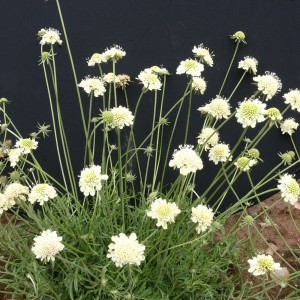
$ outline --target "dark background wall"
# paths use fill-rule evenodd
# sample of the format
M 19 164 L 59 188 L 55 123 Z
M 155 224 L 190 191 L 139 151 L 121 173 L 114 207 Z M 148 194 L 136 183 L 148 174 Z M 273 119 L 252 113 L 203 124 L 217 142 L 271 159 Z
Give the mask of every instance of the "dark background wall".
M 254 56 L 259 62 L 259 75 L 268 70 L 274 72 L 280 77 L 283 83 L 283 94 L 290 88 L 300 88 L 300 17 L 300 0 L 230 0 L 215 1 L 207 0 L 134 0 L 121 1 L 117 0 L 62 0 L 61 4 L 79 80 L 89 74 L 93 75 L 96 71 L 89 68 L 84 60 L 95 52 L 102 52 L 108 46 L 115 44 L 121 45 L 127 52 L 127 57 L 117 64 L 117 73 L 128 73 L 133 79 L 146 67 L 162 64 L 174 74 L 180 61 L 192 56 L 191 50 L 193 46 L 202 43 L 215 53 L 215 67 L 206 69 L 204 75 L 208 83 L 208 89 L 204 96 L 195 96 L 191 124 L 190 143 L 195 143 L 195 138 L 201 129 L 201 120 L 196 109 L 214 97 L 221 84 L 235 46 L 228 36 L 238 30 L 246 32 L 247 45 L 241 47 L 236 63 L 246 55 Z M 40 50 L 35 34 L 43 27 L 53 27 L 62 32 L 55 1 L 27 0 L 1 0 L 0 35 L 0 97 L 5 97 L 12 101 L 9 107 L 9 111 L 24 136 L 35 130 L 36 123 L 51 122 L 45 84 L 43 80 L 42 68 L 38 66 Z M 75 165 L 76 171 L 82 169 L 82 148 L 78 141 L 82 133 L 79 110 L 65 43 L 57 52 L 58 74 L 60 85 L 61 102 L 73 157 L 81 157 Z M 273 130 L 262 150 L 264 163 L 253 176 L 261 177 L 261 170 L 279 161 L 276 152 L 289 150 L 291 146 L 287 136 L 282 136 L 279 131 Z M 54 154 L 54 145 L 50 139 L 40 142 L 39 155 L 47 169 L 52 173 L 57 172 L 58 165 Z M 168 79 L 166 101 L 170 107 L 182 94 L 185 82 L 184 76 L 173 75 Z M 143 120 L 139 122 L 140 133 L 149 128 L 151 116 L 149 112 L 153 100 L 151 96 L 146 96 L 142 106 Z M 234 104 L 242 100 L 255 90 L 249 75 L 233 99 Z M 222 136 L 222 140 L 229 143 L 240 135 L 241 127 L 234 123 Z M 231 73 L 231 80 L 225 88 L 223 95 L 227 97 L 241 75 L 238 70 Z M 129 96 L 134 104 L 140 92 L 141 88 L 136 81 L 128 90 Z M 182 131 L 179 130 L 175 147 L 182 142 Z M 88 103 L 87 95 L 82 94 L 84 102 Z M 299 114 L 289 114 L 299 120 Z M 299 133 L 295 133 L 295 140 L 299 139 Z

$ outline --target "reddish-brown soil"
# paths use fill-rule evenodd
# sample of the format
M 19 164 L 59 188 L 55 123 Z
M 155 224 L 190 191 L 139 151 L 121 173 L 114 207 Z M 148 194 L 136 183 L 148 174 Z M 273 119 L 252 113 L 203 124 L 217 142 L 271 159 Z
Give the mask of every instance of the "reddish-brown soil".
M 272 255 L 275 261 L 280 263 L 281 266 L 286 268 L 287 273 L 292 273 L 300 270 L 300 203 L 298 202 L 295 206 L 289 205 L 281 199 L 280 194 L 276 194 L 259 204 L 248 208 L 246 212 L 239 213 L 232 216 L 225 225 L 226 231 L 229 232 L 237 228 L 237 236 L 238 240 L 243 241 L 241 254 L 242 253 L 241 261 L 246 257 L 249 257 L 249 253 L 263 253 Z M 285 297 L 297 288 L 295 281 L 289 279 L 287 274 L 285 276 L 287 287 L 281 289 L 279 284 L 268 290 L 268 294 L 271 299 L 291 299 Z M 263 290 L 261 277 L 257 278 L 246 271 L 243 273 L 244 281 L 252 282 L 253 286 L 260 285 L 255 291 Z M 254 219 L 252 224 L 248 225 L 245 221 L 244 216 L 251 215 Z M 300 290 L 292 299 L 300 299 Z M 266 285 L 271 284 L 275 285 L 275 282 L 268 281 Z M 298 275 L 296 281 L 300 282 L 300 276 Z M 249 267 L 248 263 L 245 264 L 245 270 Z M 263 299 L 268 299 L 268 296 L 263 296 Z M 294 250 L 289 250 L 287 245 Z

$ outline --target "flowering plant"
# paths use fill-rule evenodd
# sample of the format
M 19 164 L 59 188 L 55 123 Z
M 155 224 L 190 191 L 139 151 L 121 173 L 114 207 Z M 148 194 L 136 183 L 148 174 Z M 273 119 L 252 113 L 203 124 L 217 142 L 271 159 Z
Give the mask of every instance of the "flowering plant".
M 56 57 L 60 53 L 57 47 L 69 42 L 55 28 L 40 29 L 41 65 L 48 92 L 55 141 L 62 182 L 45 171 L 35 154 L 42 136 L 46 137 L 50 132 L 49 125 L 38 125 L 38 131 L 24 139 L 7 112 L 7 99 L 1 98 L 2 125 L 1 172 L 12 171 L 0 194 L 0 212 L 9 219 L 1 230 L 0 282 L 6 285 L 5 293 L 30 299 L 204 299 L 202 295 L 209 295 L 207 299 L 228 299 L 246 293 L 253 295 L 254 288 L 248 281 L 241 281 L 241 270 L 246 270 L 247 258 L 250 265 L 249 272 L 256 276 L 266 276 L 281 268 L 270 255 L 260 254 L 250 260 L 251 255 L 258 252 L 254 245 L 245 256 L 235 235 L 241 226 L 252 226 L 256 221 L 248 215 L 229 233 L 226 228 L 226 221 L 239 210 L 246 214 L 249 206 L 269 192 L 279 191 L 288 209 L 297 203 L 300 192 L 299 185 L 290 172 L 299 162 L 300 157 L 292 136 L 299 125 L 294 118 L 282 118 L 290 110 L 300 111 L 300 90 L 294 89 L 284 94 L 286 108 L 282 111 L 268 104 L 282 89 L 282 83 L 276 74 L 268 72 L 258 76 L 258 60 L 248 56 L 236 64 L 242 75 L 230 95 L 225 98 L 223 91 L 240 46 L 246 40 L 243 32 L 237 32 L 231 37 L 236 44 L 236 49 L 220 89 L 212 100 L 198 108 L 202 127 L 192 146 L 188 143 L 192 97 L 205 94 L 207 83 L 203 76 L 207 67 L 213 67 L 215 55 L 201 43 L 192 49 L 193 58 L 188 58 L 180 62 L 175 74 L 187 77 L 187 83 L 182 95 L 170 109 L 165 102 L 165 91 L 169 72 L 166 68 L 155 66 L 144 69 L 135 79 L 141 84 L 141 94 L 134 107 L 128 99 L 126 90 L 131 83 L 130 76 L 116 73 L 117 65 L 126 55 L 125 49 L 115 45 L 91 56 L 86 63 L 99 74 L 87 76 L 78 82 L 72 58 L 71 61 L 85 138 L 85 153 L 80 174 L 75 173 L 61 115 L 56 66 Z M 261 140 L 274 128 L 288 134 L 293 148 L 280 155 L 280 162 L 255 182 L 250 172 L 262 161 L 259 149 Z M 152 128 L 141 143 L 137 138 L 135 123 L 139 116 L 139 107 L 144 97 L 153 97 Z M 245 95 L 245 100 L 235 99 L 235 93 L 245 76 L 253 75 L 254 87 L 253 95 Z M 174 136 L 186 99 L 189 103 L 184 136 L 179 138 L 182 145 L 174 145 Z M 227 122 L 234 122 L 244 130 L 234 143 L 226 142 L 225 130 Z M 251 188 L 243 195 L 237 195 L 236 186 L 239 178 L 244 176 L 249 180 Z M 217 170 L 214 179 L 208 187 L 201 187 L 201 177 L 216 166 Z M 93 116 L 94 97 L 102 99 L 99 115 Z M 171 183 L 166 180 L 166 171 L 170 167 L 177 178 Z M 232 207 L 224 209 L 224 200 L 229 195 L 234 198 Z M 299 274 L 290 265 L 293 281 L 299 280 Z M 279 181 L 276 188 L 268 189 L 267 184 L 272 181 Z M 267 277 L 269 289 L 279 283 Z M 165 139 L 167 124 L 172 124 L 170 135 Z M 83 101 L 89 101 L 88 113 L 84 109 Z M 279 254 L 275 254 L 282 264 L 288 264 Z M 124 132 L 129 134 L 128 141 L 124 140 Z M 231 272 L 232 265 L 236 265 L 236 272 Z M 61 16 L 63 32 L 67 35 Z M 255 293 L 259 298 L 263 292 L 259 291 Z M 114 136 L 118 145 L 111 143 Z M 9 139 L 14 141 L 13 146 L 8 143 Z M 252 139 L 245 138 L 251 132 Z M 14 217 L 8 217 L 9 211 Z

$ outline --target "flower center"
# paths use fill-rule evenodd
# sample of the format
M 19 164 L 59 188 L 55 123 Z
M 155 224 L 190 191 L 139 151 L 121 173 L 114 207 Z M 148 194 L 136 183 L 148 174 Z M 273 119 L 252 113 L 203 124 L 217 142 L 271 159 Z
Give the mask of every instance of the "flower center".
M 247 102 L 243 105 L 242 110 L 242 114 L 246 117 L 250 119 L 256 118 L 259 114 L 259 109 L 256 103 L 251 102 Z
M 21 143 L 22 147 L 30 149 L 33 148 L 34 144 L 33 143 L 30 139 L 23 139 Z
M 287 188 L 288 188 L 289 192 L 294 195 L 297 196 L 299 193 L 299 184 L 294 180 L 292 181 L 290 181 Z
M 40 184 L 35 187 L 35 191 L 40 194 L 44 194 L 46 189 L 46 185 L 44 184 Z
M 96 183 L 97 179 L 97 175 L 93 172 L 89 172 L 91 173 L 86 174 L 85 178 L 85 182 L 88 184 L 92 184 Z
M 188 70 L 194 69 L 196 66 L 196 61 L 192 60 L 189 60 L 184 62 L 184 67 Z
M 263 257 L 258 260 L 258 266 L 260 270 L 265 271 L 263 272 L 269 271 L 273 269 L 274 262 L 270 258 L 266 257 Z
M 167 204 L 162 204 L 158 206 L 157 209 L 157 214 L 162 218 L 168 217 L 171 213 L 171 207 Z

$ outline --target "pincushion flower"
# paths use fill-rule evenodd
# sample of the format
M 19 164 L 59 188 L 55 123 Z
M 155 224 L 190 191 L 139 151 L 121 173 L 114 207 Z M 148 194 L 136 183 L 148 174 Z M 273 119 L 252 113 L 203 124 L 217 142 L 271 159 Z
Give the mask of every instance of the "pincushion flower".
M 99 191 L 102 189 L 102 180 L 107 180 L 109 176 L 102 174 L 101 173 L 101 166 L 97 165 L 94 165 L 90 167 L 87 167 L 81 171 L 79 182 L 80 191 L 83 192 L 85 196 L 89 195 L 93 196 Z
M 192 51 L 194 54 L 194 56 L 200 58 L 200 62 L 205 63 L 210 66 L 212 67 L 213 65 L 213 55 L 209 50 L 208 48 L 204 47 L 204 45 L 202 44 L 199 45 L 194 47 Z
M 0 215 L 4 212 L 2 211 L 6 211 L 11 208 L 14 204 L 9 201 L 8 200 L 4 195 L 3 193 L 0 193 Z
M 122 58 L 126 55 L 126 53 L 123 49 L 123 48 L 117 45 L 115 45 L 111 47 L 106 49 L 104 53 L 102 53 L 103 57 L 105 61 L 109 61 L 110 60 L 116 62 Z
M 152 90 L 160 90 L 162 85 L 162 84 L 158 76 L 159 75 L 154 74 L 152 70 L 149 68 L 147 68 L 139 74 L 137 79 L 140 80 L 144 87 L 146 89 L 151 91 Z
M 37 202 L 41 205 L 42 205 L 49 200 L 51 200 L 58 196 L 53 186 L 50 185 L 45 183 L 40 183 L 42 184 L 36 184 L 31 190 L 29 195 L 28 200 L 31 204 L 33 204 Z
M 104 84 L 104 83 L 101 78 L 97 77 L 94 77 L 92 78 L 88 76 L 78 84 L 78 86 L 83 88 L 86 93 L 89 94 L 93 92 L 93 95 L 96 97 L 103 96 L 106 91 Z
M 279 78 L 275 73 L 272 73 L 267 71 L 266 73 L 265 71 L 265 75 L 260 75 L 253 78 L 253 79 L 256 83 L 258 88 L 258 90 L 262 92 L 262 94 L 266 95 L 266 101 L 270 100 L 274 96 L 281 90 L 282 86 L 281 80 Z
M 28 187 L 21 184 L 17 182 L 14 183 L 12 183 L 6 186 L 4 192 L 4 196 L 6 197 L 7 201 L 13 205 L 15 204 L 17 200 L 27 201 L 26 200 L 27 195 L 28 197 L 29 191 Z
M 106 60 L 102 54 L 98 53 L 94 53 L 91 57 L 91 58 L 87 60 L 88 66 L 95 66 L 95 64 L 99 64 L 105 62 L 106 62 Z
M 204 128 L 203 128 L 199 136 L 198 137 L 198 144 L 200 145 L 204 145 L 204 149 L 207 150 L 211 147 L 215 145 L 219 142 L 219 136 L 218 132 L 215 131 L 215 129 L 208 127 Z
M 112 243 L 109 245 L 107 257 L 113 261 L 117 267 L 122 267 L 125 265 L 135 265 L 140 266 L 141 262 L 145 260 L 144 252 L 146 247 L 138 242 L 136 234 L 132 232 L 128 237 L 124 233 L 120 233 L 119 236 L 111 236 Z
M 227 160 L 231 160 L 230 153 L 229 145 L 221 143 L 219 143 L 212 147 L 209 151 L 208 157 L 210 161 L 215 162 L 213 163 L 217 164 L 220 162 L 226 162 Z
M 57 44 L 62 45 L 62 40 L 60 39 L 60 35 L 59 31 L 53 28 L 49 28 L 47 29 L 41 29 L 38 34 L 39 37 L 41 37 L 40 44 L 42 45 L 49 44 L 53 45 L 57 43 Z
M 292 135 L 298 127 L 299 125 L 299 123 L 295 122 L 295 119 L 293 118 L 288 118 L 282 122 L 280 126 L 282 133 L 283 134 L 288 133 L 286 134 Z
M 247 56 L 245 58 L 238 63 L 238 68 L 242 69 L 250 73 L 253 73 L 255 75 L 257 72 L 257 68 L 258 62 L 255 58 Z
M 116 83 L 120 83 L 119 77 L 113 73 L 111 72 L 109 73 L 108 73 L 103 76 L 103 80 L 107 83 L 111 83 L 115 82 Z
M 126 126 L 130 126 L 134 123 L 133 122 L 134 117 L 132 113 L 129 109 L 125 107 L 119 106 L 120 107 L 115 107 L 110 110 L 110 111 L 112 114 L 112 120 L 110 124 L 108 125 L 112 128 L 117 128 L 122 129 Z
M 253 128 L 255 127 L 257 123 L 263 122 L 265 119 L 264 115 L 266 114 L 266 104 L 261 102 L 257 99 L 246 99 L 246 100 L 239 104 L 239 106 L 237 109 L 236 117 L 238 123 L 242 124 L 243 128 L 247 127 L 249 126 Z
M 43 262 L 45 262 L 54 261 L 57 254 L 64 249 L 64 246 L 61 241 L 62 241 L 62 237 L 58 236 L 56 231 L 54 231 L 48 229 L 48 230 L 44 231 L 38 236 L 34 238 L 34 243 L 31 249 L 37 259 L 39 259 Z
M 13 148 L 15 149 L 10 149 L 8 155 L 8 159 L 10 162 L 11 167 L 13 167 L 14 168 L 19 161 L 20 157 L 23 153 L 23 149 L 21 148 Z
M 180 170 L 180 174 L 185 176 L 189 174 L 190 173 L 194 173 L 198 170 L 204 169 L 203 168 L 203 164 L 201 159 L 191 145 L 186 145 L 182 146 L 179 146 L 179 150 L 175 150 L 173 154 L 173 156 L 169 163 L 169 166 L 172 167 L 176 168 Z
M 16 142 L 15 147 L 18 148 L 22 149 L 22 153 L 25 154 L 31 153 L 30 152 L 31 150 L 35 150 L 37 148 L 38 144 L 38 142 L 33 139 L 28 138 L 26 139 L 21 139 Z
M 192 211 L 191 218 L 192 222 L 197 224 L 196 229 L 197 233 L 199 234 L 202 232 L 206 231 L 212 223 L 214 215 L 213 210 L 204 205 L 200 204 L 199 205 L 193 208 L 192 207 Z
M 237 168 L 244 172 L 249 171 L 251 167 L 255 165 L 257 162 L 257 160 L 248 158 L 248 157 L 243 156 L 243 157 L 238 158 L 236 162 L 234 164 Z
M 202 107 L 199 107 L 198 110 L 199 111 L 202 113 L 206 114 L 210 114 L 210 115 L 218 120 L 223 118 L 226 119 L 228 118 L 231 113 L 230 110 L 230 105 L 227 99 L 217 96 L 215 99 L 211 100 L 211 102 Z
M 277 108 L 274 107 L 270 107 L 272 108 L 267 109 L 266 114 L 267 117 L 273 121 L 279 121 L 283 119 L 283 118 L 280 112 Z
M 281 192 L 281 196 L 285 202 L 288 202 L 292 204 L 292 205 L 296 203 L 298 200 L 300 193 L 300 188 L 298 182 L 294 179 L 292 175 L 288 174 L 283 174 L 278 181 L 278 188 Z
M 291 105 L 291 109 L 294 110 L 298 110 L 296 111 L 300 112 L 300 91 L 297 89 L 293 90 L 291 90 L 287 93 L 283 95 L 284 100 L 285 98 L 285 103 Z
M 281 268 L 279 263 L 275 263 L 273 258 L 271 255 L 259 254 L 248 261 L 250 268 L 247 270 L 255 276 L 264 275 L 270 272 L 274 272 L 276 270 L 280 270 Z
M 156 227 L 160 227 L 160 225 L 163 229 L 167 229 L 168 222 L 169 223 L 174 223 L 175 221 L 175 217 L 181 212 L 177 205 L 174 203 L 167 202 L 167 200 L 160 198 L 158 199 L 157 199 L 152 203 L 150 207 L 150 211 L 147 212 L 147 216 L 151 217 L 153 219 L 157 219 Z
M 165 68 L 163 67 L 153 66 L 150 68 L 152 72 L 158 75 L 162 76 L 166 75 L 170 75 L 169 71 Z
M 206 82 L 203 78 L 199 77 L 193 77 L 192 82 L 192 89 L 196 92 L 198 92 L 202 94 L 203 95 L 205 91 L 207 86 Z
M 191 59 L 187 59 L 185 60 L 180 62 L 180 64 L 177 69 L 176 72 L 176 74 L 185 74 L 190 75 L 194 77 L 199 77 L 204 68 L 203 64 L 199 63 L 197 60 Z

